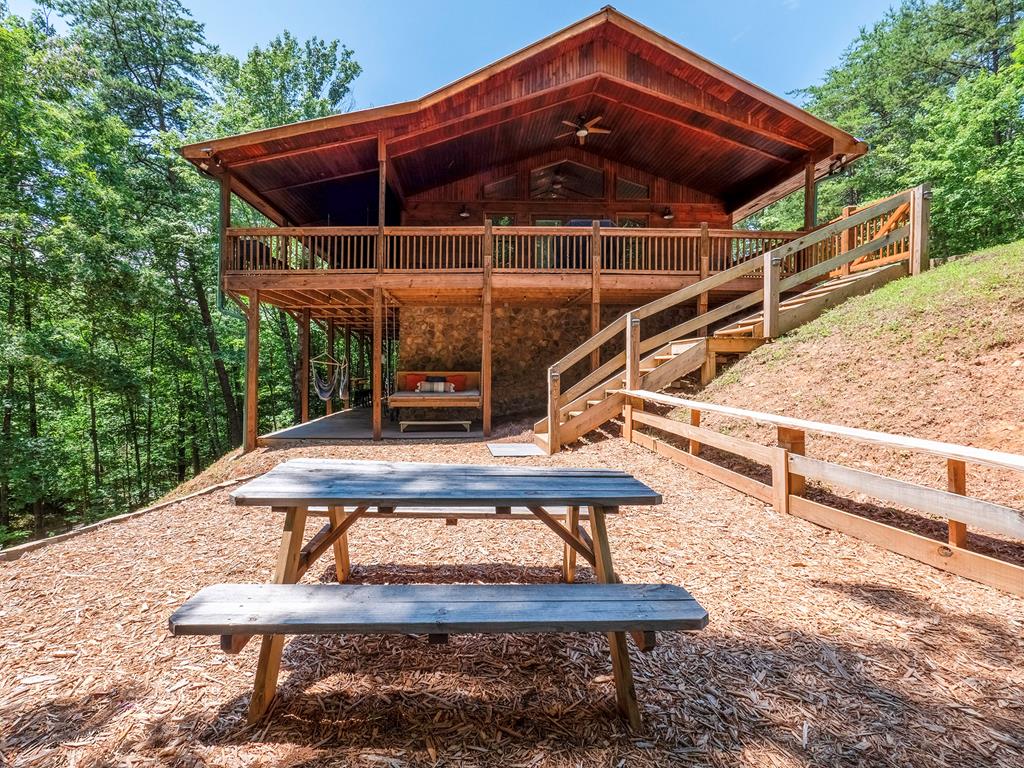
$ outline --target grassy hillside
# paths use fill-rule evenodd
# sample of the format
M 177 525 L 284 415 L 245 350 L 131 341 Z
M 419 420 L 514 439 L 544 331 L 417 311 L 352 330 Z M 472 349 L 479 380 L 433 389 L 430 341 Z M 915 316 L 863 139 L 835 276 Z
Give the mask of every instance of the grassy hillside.
M 1014 452 L 1024 453 L 1024 241 L 953 260 L 920 276 L 896 281 L 866 296 L 851 299 L 812 322 L 749 355 L 720 376 L 699 395 L 701 399 L 787 415 Z M 809 454 L 888 472 L 898 466 L 898 474 L 936 485 L 945 484 L 944 462 L 822 438 L 810 438 Z M 993 471 L 969 469 L 970 492 L 1008 502 L 1024 503 L 1024 483 L 1021 478 Z M 707 421 L 731 432 L 770 440 L 769 431 L 721 419 Z

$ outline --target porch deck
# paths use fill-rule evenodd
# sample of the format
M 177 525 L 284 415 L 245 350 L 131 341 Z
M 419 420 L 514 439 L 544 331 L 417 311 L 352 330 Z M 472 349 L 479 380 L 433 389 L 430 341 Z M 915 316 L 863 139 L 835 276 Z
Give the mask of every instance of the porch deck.
M 355 440 L 373 440 L 372 410 L 368 408 L 352 408 L 272 432 L 257 438 L 260 446 L 278 446 L 286 443 L 298 441 L 310 444 Z M 382 440 L 461 440 L 480 441 L 484 436 L 480 421 L 475 419 L 469 432 L 459 429 L 448 430 L 412 430 L 401 432 L 397 421 L 384 420 L 382 424 Z

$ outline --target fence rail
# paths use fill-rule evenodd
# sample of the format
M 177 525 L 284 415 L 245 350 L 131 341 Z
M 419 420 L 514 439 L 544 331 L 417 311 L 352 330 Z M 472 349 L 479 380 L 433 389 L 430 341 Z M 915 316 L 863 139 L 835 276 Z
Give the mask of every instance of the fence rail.
M 1024 596 L 1024 566 L 971 551 L 967 538 L 967 526 L 1024 541 L 1024 511 L 970 496 L 967 492 L 968 465 L 977 465 L 1024 473 L 1024 456 L 913 437 L 792 418 L 640 390 L 623 390 L 624 438 L 775 507 L 778 512 L 799 517 L 939 568 L 1014 594 Z M 938 457 L 946 461 L 947 486 L 946 490 L 806 456 L 806 435 L 810 433 Z M 813 480 L 840 491 L 855 492 L 899 507 L 947 519 L 947 541 L 940 541 L 840 509 L 824 502 L 830 498 L 807 499 L 806 481 Z M 776 427 L 776 446 L 768 446 L 699 426 L 704 413 Z M 701 457 L 703 446 L 710 446 L 769 468 L 771 481 L 765 482 Z M 688 423 L 642 410 L 645 403 L 690 410 Z M 665 441 L 661 432 L 686 441 Z

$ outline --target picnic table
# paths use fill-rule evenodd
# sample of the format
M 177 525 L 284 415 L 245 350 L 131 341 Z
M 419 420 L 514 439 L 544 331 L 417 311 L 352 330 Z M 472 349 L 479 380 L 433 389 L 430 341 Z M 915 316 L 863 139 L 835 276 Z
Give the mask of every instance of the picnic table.
M 428 634 L 436 642 L 454 633 L 605 631 L 608 635 L 618 708 L 635 727 L 640 722 L 626 640 L 629 631 L 643 650 L 653 646 L 654 631 L 702 628 L 708 614 L 683 588 L 672 585 L 622 585 L 613 568 L 605 516 L 616 513 L 620 505 L 652 505 L 662 503 L 660 495 L 627 473 L 609 469 L 542 468 L 309 459 L 288 460 L 230 494 L 237 505 L 269 507 L 283 518 L 283 531 L 272 585 L 217 585 L 204 589 L 171 616 L 171 632 L 180 635 L 220 635 L 223 650 L 237 653 L 253 635 L 263 635 L 249 714 L 250 723 L 259 720 L 269 708 L 275 693 L 285 634 L 372 633 Z M 317 559 L 333 548 L 338 581 L 347 582 L 350 572 L 347 532 L 358 520 L 434 517 L 456 520 L 464 516 L 486 520 L 537 519 L 563 541 L 563 580 L 573 582 L 577 555 L 593 566 L 597 584 L 489 585 L 298 585 L 300 578 Z M 329 521 L 307 542 L 303 543 L 307 516 L 324 515 Z M 588 510 L 589 536 L 581 523 L 580 508 Z

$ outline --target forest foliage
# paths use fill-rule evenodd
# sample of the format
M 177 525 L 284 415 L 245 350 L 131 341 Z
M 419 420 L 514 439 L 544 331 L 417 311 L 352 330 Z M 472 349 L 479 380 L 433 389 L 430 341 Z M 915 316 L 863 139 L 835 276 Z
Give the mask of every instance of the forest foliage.
M 0 544 L 146 505 L 241 442 L 244 324 L 237 312 L 216 302 L 218 210 L 216 189 L 178 156 L 176 147 L 192 141 L 331 114 L 348 109 L 360 67 L 352 50 L 337 40 L 298 40 L 286 31 L 239 59 L 217 50 L 178 0 L 43 0 L 31 19 L 11 14 L 0 0 Z M 871 144 L 870 155 L 819 185 L 819 218 L 831 218 L 845 205 L 861 203 L 927 180 L 933 186 L 933 253 L 943 255 L 1024 236 L 1024 39 L 1019 28 L 1024 0 L 908 0 L 863 30 L 821 80 L 797 95 L 809 109 Z M 297 417 L 299 375 L 294 324 L 285 314 L 265 306 L 260 378 L 261 430 L 285 426 Z M 802 201 L 791 197 L 747 222 L 763 228 L 793 228 L 802 220 Z M 237 204 L 235 224 L 260 223 L 260 215 Z

